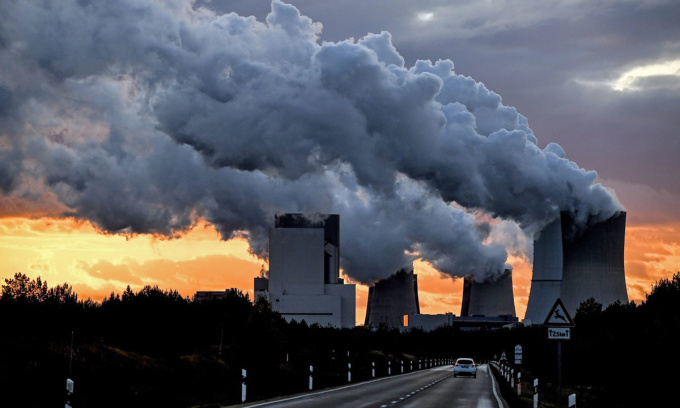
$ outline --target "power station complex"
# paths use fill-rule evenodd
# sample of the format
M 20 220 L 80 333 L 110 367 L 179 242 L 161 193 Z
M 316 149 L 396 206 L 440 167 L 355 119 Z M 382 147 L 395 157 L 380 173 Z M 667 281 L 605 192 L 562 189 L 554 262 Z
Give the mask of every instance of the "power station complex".
M 340 327 L 353 327 L 355 323 L 355 285 L 347 285 L 339 277 L 339 215 L 317 215 L 285 214 L 275 218 L 275 227 L 270 232 L 270 265 L 269 278 L 255 278 L 255 296 L 267 296 L 274 309 L 287 319 Z M 605 221 L 588 223 L 585 227 L 578 227 L 570 213 L 562 212 L 559 219 L 548 225 L 534 242 L 534 263 L 531 287 L 524 324 L 542 324 L 558 297 L 573 317 L 580 303 L 591 298 L 606 307 L 614 302 L 628 303 L 625 280 L 624 253 L 626 212 L 620 211 Z M 369 289 L 365 325 L 371 327 L 418 328 L 430 330 L 440 326 L 453 326 L 468 328 L 513 326 L 517 324 L 513 290 L 512 271 L 508 270 L 491 280 L 477 283 L 471 276 L 464 278 L 460 317 L 450 313 L 435 315 L 420 315 L 417 278 L 412 269 L 402 269 L 389 278 L 374 283 Z

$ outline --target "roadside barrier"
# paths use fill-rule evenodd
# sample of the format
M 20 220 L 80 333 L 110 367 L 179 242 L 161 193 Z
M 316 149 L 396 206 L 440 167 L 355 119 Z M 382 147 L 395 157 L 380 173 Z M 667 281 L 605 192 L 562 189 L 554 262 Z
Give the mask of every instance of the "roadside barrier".
M 242 392 L 241 401 L 243 404 L 246 400 L 246 383 L 247 371 L 244 369 L 242 369 Z
M 568 398 L 568 407 L 571 408 L 575 408 L 576 406 L 576 394 L 570 394 Z
M 533 408 L 537 408 L 538 406 L 538 379 L 534 379 L 534 387 L 533 404 Z
M 352 362 L 346 362 L 346 375 L 347 383 L 352 383 L 354 374 L 354 381 L 363 381 L 385 375 L 385 371 L 376 370 L 376 361 L 371 361 L 367 367 L 355 364 L 354 368 Z M 403 360 L 398 360 L 399 364 L 398 369 L 394 374 L 413 372 L 419 370 L 437 367 L 447 364 L 452 364 L 453 360 L 446 358 L 439 358 L 417 359 L 417 366 L 414 367 L 415 358 L 408 361 L 408 365 L 406 367 Z M 309 365 L 308 374 L 308 384 L 307 388 L 310 392 L 315 390 L 314 385 L 315 375 L 317 378 L 317 388 L 327 386 L 327 377 L 329 373 L 322 368 L 316 371 L 313 365 Z M 246 369 L 241 369 L 241 403 L 246 403 L 247 399 L 247 388 L 249 384 Z M 388 360 L 385 365 L 387 369 L 386 376 L 392 376 L 392 361 Z M 67 383 L 68 395 L 72 396 L 73 382 L 69 379 Z M 251 400 L 257 392 L 257 387 L 253 389 L 255 393 L 251 390 Z M 285 362 L 289 364 L 289 356 L 286 352 Z M 70 402 L 67 402 L 66 408 L 71 408 Z M 335 374 L 340 374 L 336 370 Z
M 74 385 L 74 381 L 70 379 L 67 379 L 66 381 L 67 401 L 65 405 L 65 408 L 71 408 L 71 402 L 73 395 Z

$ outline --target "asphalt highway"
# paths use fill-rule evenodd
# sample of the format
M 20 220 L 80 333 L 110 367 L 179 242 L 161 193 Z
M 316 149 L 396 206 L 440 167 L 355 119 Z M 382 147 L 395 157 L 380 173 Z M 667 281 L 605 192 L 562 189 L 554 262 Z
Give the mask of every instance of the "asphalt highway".
M 453 366 L 446 366 L 423 370 L 335 388 L 264 402 L 241 405 L 238 407 L 282 408 L 286 407 L 305 408 L 331 408 L 340 407 L 363 408 L 428 408 L 432 407 L 481 408 L 508 408 L 507 403 L 501 398 L 500 393 L 487 365 L 483 364 L 478 367 L 477 378 L 463 377 L 453 378 Z

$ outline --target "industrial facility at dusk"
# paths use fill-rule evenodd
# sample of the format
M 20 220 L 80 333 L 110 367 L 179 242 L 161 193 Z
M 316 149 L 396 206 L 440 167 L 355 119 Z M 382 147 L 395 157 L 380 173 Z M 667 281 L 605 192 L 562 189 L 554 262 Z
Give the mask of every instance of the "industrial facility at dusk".
M 356 288 L 355 284 L 345 284 L 340 275 L 340 216 L 336 214 L 283 214 L 277 216 L 270 232 L 270 267 L 268 276 L 255 277 L 255 297 L 264 296 L 285 319 L 342 328 L 355 326 Z M 562 212 L 559 219 L 549 224 L 534 242 L 534 268 L 528 307 L 523 321 L 525 325 L 542 324 L 558 297 L 573 316 L 580 303 L 591 298 L 606 306 L 615 302 L 628 303 L 623 259 L 626 212 L 619 212 L 605 221 L 592 222 L 584 227 L 577 224 L 570 213 Z M 369 288 L 364 325 L 368 327 L 415 328 L 430 330 L 442 326 L 453 326 L 464 328 L 515 327 L 520 321 L 515 312 L 512 269 L 507 269 L 501 275 L 479 282 L 471 275 L 463 278 L 462 305 L 458 316 L 454 313 L 430 315 L 420 313 L 417 276 L 412 268 L 400 270 L 388 278 L 374 282 Z
M 285 214 L 276 217 L 275 226 L 270 232 L 269 278 L 260 277 L 255 279 L 255 296 L 265 296 L 271 303 L 272 309 L 278 312 L 287 320 L 304 321 L 308 324 L 328 325 L 339 328 L 355 327 L 356 289 L 354 284 L 346 284 L 339 276 L 340 269 L 339 265 L 340 247 L 339 214 L 323 215 Z

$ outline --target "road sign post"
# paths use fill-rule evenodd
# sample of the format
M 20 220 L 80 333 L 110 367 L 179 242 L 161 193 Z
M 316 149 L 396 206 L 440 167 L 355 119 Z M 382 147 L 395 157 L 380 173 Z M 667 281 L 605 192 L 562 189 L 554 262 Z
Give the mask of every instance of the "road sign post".
M 548 329 L 548 339 L 553 339 L 557 340 L 557 357 L 558 379 L 557 402 L 557 406 L 561 407 L 562 380 L 561 353 L 562 340 L 569 340 L 571 337 L 572 328 L 574 327 L 574 322 L 561 301 L 562 300 L 558 298 L 546 318 L 544 324 Z

